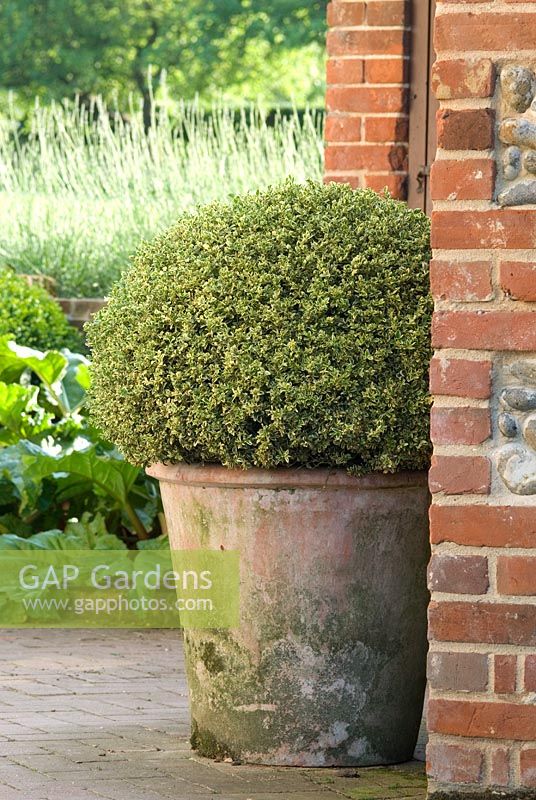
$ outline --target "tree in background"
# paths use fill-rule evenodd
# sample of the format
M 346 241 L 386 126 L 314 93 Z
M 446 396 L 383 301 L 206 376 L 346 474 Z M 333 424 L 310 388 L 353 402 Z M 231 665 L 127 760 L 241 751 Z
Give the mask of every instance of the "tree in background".
M 254 99 L 259 95 L 273 103 L 294 99 L 300 103 L 321 101 L 325 0 L 4 0 L 0 7 L 0 86 L 28 100 L 37 94 L 48 100 L 79 95 L 83 100 L 98 92 L 108 99 L 118 97 L 121 103 L 131 91 L 143 95 L 145 114 L 149 115 L 150 97 L 147 78 L 150 69 L 155 76 L 165 69 L 171 91 L 188 99 L 198 94 L 207 101 L 222 95 L 232 99 Z

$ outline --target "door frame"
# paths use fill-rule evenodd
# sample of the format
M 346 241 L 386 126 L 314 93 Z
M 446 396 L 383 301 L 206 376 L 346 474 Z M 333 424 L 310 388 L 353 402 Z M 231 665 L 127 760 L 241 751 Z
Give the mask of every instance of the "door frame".
M 436 114 L 438 103 L 432 91 L 431 82 L 431 69 L 435 59 L 435 53 L 433 45 L 433 27 L 435 12 L 435 0 L 411 0 L 411 43 L 409 77 L 409 137 L 408 160 L 408 205 L 413 208 L 419 208 L 430 215 L 432 208 L 430 192 L 430 169 L 436 154 Z

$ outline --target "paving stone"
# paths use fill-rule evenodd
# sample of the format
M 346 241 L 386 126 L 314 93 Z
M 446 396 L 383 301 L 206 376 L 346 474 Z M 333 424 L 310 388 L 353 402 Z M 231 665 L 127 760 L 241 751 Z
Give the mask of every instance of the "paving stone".
M 65 800 L 98 800 L 99 796 L 90 789 L 78 787 L 70 782 L 60 781 L 55 781 L 49 784 L 43 797 L 43 800 L 60 800 L 60 798 L 65 798 Z M 27 800 L 33 800 L 32 797 Z
M 334 800 L 338 798 L 424 800 L 425 794 L 418 776 L 392 771 L 359 770 L 359 778 L 350 780 L 338 777 L 334 771 L 237 766 L 200 758 L 190 750 L 187 690 L 179 631 L 0 631 L 0 800 L 189 800 Z
M 0 785 L 0 796 L 1 800 L 28 800 L 28 796 L 23 794 L 20 790 L 4 785 Z
M 126 781 L 114 780 L 100 780 L 94 786 L 93 790 L 98 798 L 106 798 L 106 800 L 135 800 L 136 797 L 135 790 L 140 790 L 139 798 L 145 800 L 161 800 L 162 794 L 156 792 L 151 788 L 151 784 L 141 783 L 137 785 Z
M 18 764 L 10 763 L 9 766 L 0 766 L 0 786 L 5 786 L 26 791 L 32 790 L 36 791 L 52 781 L 50 777 L 26 768 Z
M 45 747 L 33 741 L 12 741 L 6 740 L 4 741 L 0 741 L 0 757 L 33 754 L 44 754 L 47 752 Z

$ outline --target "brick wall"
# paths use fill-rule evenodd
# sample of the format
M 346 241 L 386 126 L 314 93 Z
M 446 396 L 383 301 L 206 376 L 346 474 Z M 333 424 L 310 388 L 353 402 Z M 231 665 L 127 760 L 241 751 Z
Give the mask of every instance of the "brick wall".
M 82 329 L 86 322 L 90 320 L 92 316 L 104 307 L 107 301 L 101 298 L 58 298 L 58 301 L 70 322 L 77 328 Z
M 369 2 L 333 0 L 328 6 L 329 33 L 328 40 L 326 147 L 325 158 L 327 180 L 348 182 L 355 187 L 370 187 L 379 191 L 387 187 L 395 197 L 406 197 L 408 124 L 407 107 L 408 83 L 408 4 L 403 0 L 373 0 Z
M 433 464 L 429 479 L 434 498 L 431 513 L 432 560 L 430 565 L 429 662 L 430 696 L 428 714 L 430 737 L 427 755 L 431 797 L 458 797 L 458 789 L 478 798 L 491 786 L 512 797 L 536 795 L 536 496 L 510 490 L 496 468 L 504 444 L 499 427 L 510 423 L 520 458 L 530 465 L 536 443 L 527 433 L 531 424 L 504 413 L 504 388 L 531 392 L 531 378 L 520 379 L 536 362 L 536 276 L 534 249 L 536 241 L 536 208 L 530 207 L 499 208 L 494 201 L 498 147 L 495 118 L 502 110 L 497 77 L 504 65 L 536 60 L 536 5 L 529 3 L 444 0 L 438 3 L 435 24 L 436 63 L 433 72 L 434 89 L 441 105 L 438 115 L 438 151 L 431 178 L 434 203 L 432 234 L 434 254 L 430 281 L 436 304 L 432 338 L 436 350 L 431 369 L 431 388 L 436 397 L 432 414 Z

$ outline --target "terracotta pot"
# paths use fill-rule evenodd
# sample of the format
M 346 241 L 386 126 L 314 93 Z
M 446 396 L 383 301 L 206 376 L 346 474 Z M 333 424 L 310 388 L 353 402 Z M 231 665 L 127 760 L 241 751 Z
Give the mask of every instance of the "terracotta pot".
M 240 551 L 240 628 L 230 631 L 190 631 L 185 633 L 194 747 L 204 756 L 229 756 L 253 763 L 308 766 L 389 764 L 411 759 L 417 738 L 425 686 L 428 537 L 428 493 L 425 473 L 404 473 L 354 478 L 339 470 L 232 470 L 217 466 L 155 465 L 148 472 L 159 480 L 173 549 L 208 548 Z

